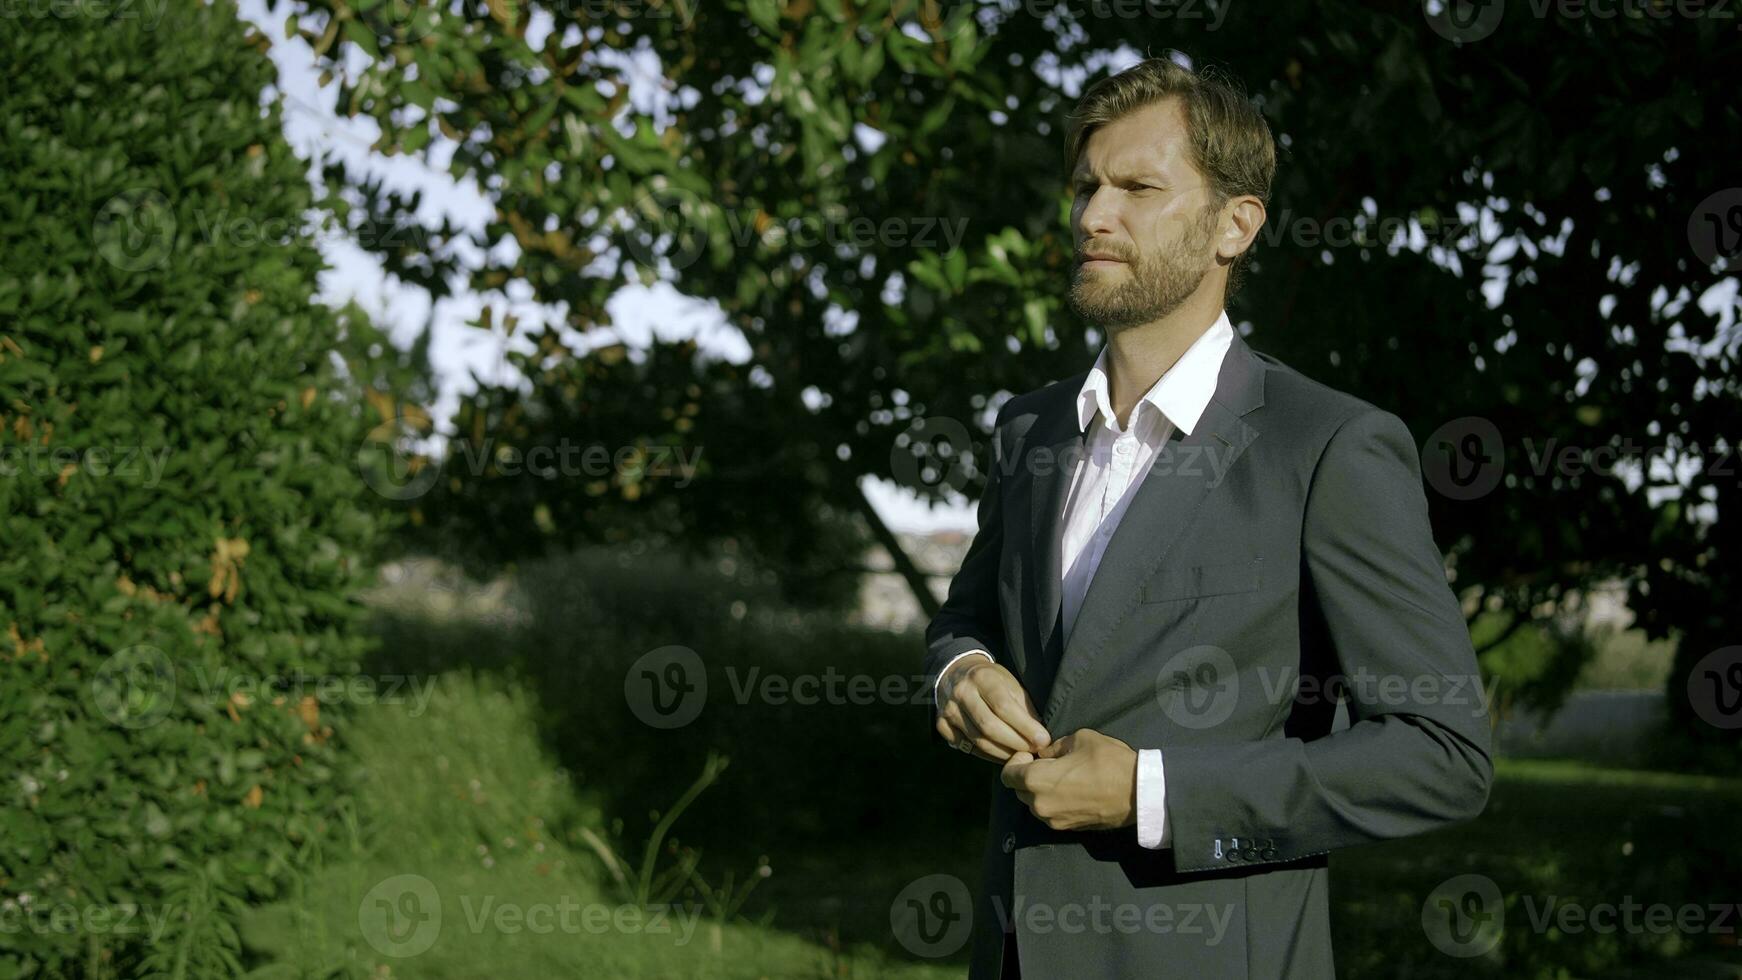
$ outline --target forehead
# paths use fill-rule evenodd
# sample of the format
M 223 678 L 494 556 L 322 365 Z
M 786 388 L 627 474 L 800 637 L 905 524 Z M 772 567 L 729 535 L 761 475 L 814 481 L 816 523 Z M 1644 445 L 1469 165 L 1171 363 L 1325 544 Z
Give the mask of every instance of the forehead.
M 1190 160 L 1188 125 L 1182 101 L 1177 98 L 1169 98 L 1141 108 L 1095 129 L 1085 143 L 1076 168 L 1077 175 L 1092 173 L 1105 176 L 1134 176 L 1145 173 L 1157 176 L 1180 178 L 1195 172 Z

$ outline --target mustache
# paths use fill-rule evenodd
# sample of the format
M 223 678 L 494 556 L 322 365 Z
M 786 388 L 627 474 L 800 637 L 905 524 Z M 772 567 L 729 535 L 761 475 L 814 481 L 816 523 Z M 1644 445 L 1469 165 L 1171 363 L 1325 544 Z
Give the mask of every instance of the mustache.
M 1076 253 L 1078 259 L 1081 260 L 1085 255 L 1094 254 L 1129 263 L 1134 261 L 1135 255 L 1125 249 L 1111 246 L 1099 245 L 1093 242 L 1086 242 L 1079 246 Z

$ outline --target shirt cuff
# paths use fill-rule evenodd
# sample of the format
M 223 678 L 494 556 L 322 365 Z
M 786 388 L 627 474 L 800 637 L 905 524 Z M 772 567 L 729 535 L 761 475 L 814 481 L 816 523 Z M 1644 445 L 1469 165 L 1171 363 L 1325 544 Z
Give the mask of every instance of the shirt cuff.
M 954 657 L 944 665 L 943 669 L 940 670 L 934 683 L 934 706 L 941 710 L 941 706 L 938 702 L 939 688 L 942 680 L 952 666 L 958 661 L 967 656 L 982 656 L 994 663 L 997 663 L 986 650 L 969 650 Z
M 1171 846 L 1171 829 L 1167 824 L 1165 804 L 1166 793 L 1162 752 L 1155 748 L 1138 751 L 1136 779 L 1137 835 L 1140 846 L 1152 849 Z

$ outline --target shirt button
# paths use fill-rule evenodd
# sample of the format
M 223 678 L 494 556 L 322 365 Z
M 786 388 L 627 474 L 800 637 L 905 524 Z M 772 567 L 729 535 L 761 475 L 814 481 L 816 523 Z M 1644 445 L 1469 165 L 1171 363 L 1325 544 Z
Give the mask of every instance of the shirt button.
M 1008 833 L 1004 838 L 1002 846 L 1004 853 L 1008 854 L 1013 852 L 1015 845 L 1015 837 L 1013 833 Z

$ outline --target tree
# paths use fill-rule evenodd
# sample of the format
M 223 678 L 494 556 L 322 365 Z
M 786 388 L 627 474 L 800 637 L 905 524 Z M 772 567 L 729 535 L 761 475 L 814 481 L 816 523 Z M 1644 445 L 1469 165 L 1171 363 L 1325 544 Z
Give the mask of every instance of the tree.
M 531 378 L 592 357 L 582 337 L 609 324 L 604 302 L 619 286 L 660 276 L 717 306 L 751 353 L 729 370 L 656 343 L 649 364 L 690 357 L 697 371 L 726 371 L 765 411 L 713 393 L 697 409 L 710 426 L 805 452 L 818 469 L 787 513 L 796 521 L 856 510 L 877 526 L 857 487 L 912 452 L 928 459 L 914 485 L 932 495 L 972 486 L 992 414 L 1001 397 L 1079 370 L 1100 341 L 1060 311 L 1067 259 L 1060 152 L 1063 116 L 1086 81 L 1117 66 L 1105 52 L 1173 49 L 1242 78 L 1277 134 L 1283 161 L 1249 283 L 1230 311 L 1258 348 L 1400 414 L 1423 443 L 1437 532 L 1467 603 L 1525 624 L 1600 580 L 1626 577 L 1640 621 L 1654 637 L 1680 634 L 1683 668 L 1739 631 L 1731 606 L 1736 540 L 1722 519 L 1738 488 L 1726 474 L 1736 418 L 1735 335 L 1724 333 L 1742 209 L 1728 166 L 1742 139 L 1736 106 L 1701 90 L 1679 66 L 1718 65 L 1729 23 L 1717 17 L 1596 16 L 1555 8 L 1469 22 L 1389 5 L 1343 2 L 1285 9 L 1163 2 L 1131 7 L 818 0 L 624 1 L 599 18 L 547 3 L 365 6 L 310 0 L 305 34 L 332 68 L 347 45 L 369 55 L 358 75 L 340 75 L 340 107 L 377 120 L 386 152 L 445 153 L 452 174 L 476 178 L 499 210 L 479 243 L 492 257 L 465 274 L 477 290 L 520 283 L 567 314 L 543 336 Z M 408 202 L 359 178 L 366 209 L 403 219 Z M 630 69 L 655 71 L 662 99 L 630 99 Z M 1704 733 L 1687 701 L 1685 669 L 1674 681 L 1681 719 Z M 1652 460 L 1693 459 L 1693 472 L 1661 478 Z M 935 454 L 928 436 L 964 432 Z M 760 494 L 757 481 L 708 490 Z

